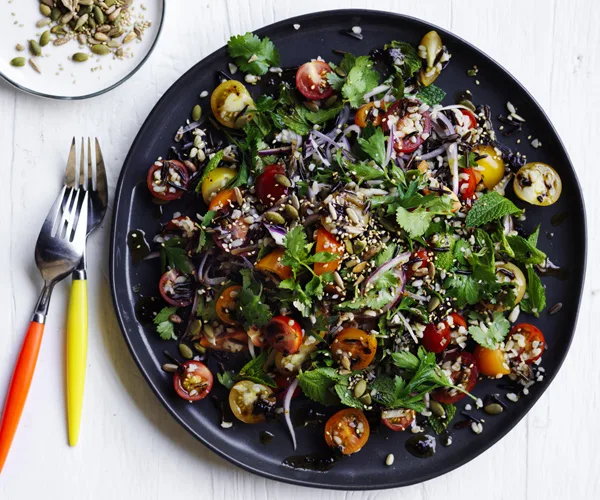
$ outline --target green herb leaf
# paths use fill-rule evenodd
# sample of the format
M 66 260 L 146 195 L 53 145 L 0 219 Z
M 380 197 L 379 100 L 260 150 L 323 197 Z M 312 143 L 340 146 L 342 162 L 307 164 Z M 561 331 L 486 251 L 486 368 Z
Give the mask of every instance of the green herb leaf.
M 347 79 L 342 88 L 342 93 L 345 99 L 349 102 L 352 107 L 357 108 L 364 104 L 364 95 L 379 84 L 379 73 L 372 69 L 373 63 L 368 56 L 357 56 L 354 66 L 348 73 Z
M 299 373 L 297 377 L 300 387 L 306 397 L 324 405 L 337 404 L 338 398 L 334 395 L 332 391 L 336 384 L 340 381 L 341 377 L 334 368 L 325 367 Z
M 356 58 L 352 53 L 346 52 L 343 57 L 341 63 L 340 61 L 339 68 L 342 70 L 343 74 L 348 75 L 356 63 Z M 327 74 L 328 83 L 337 91 L 341 91 L 347 77 L 340 77 L 336 72 L 331 72 Z
M 392 357 L 392 362 L 398 367 L 409 371 L 414 372 L 418 369 L 420 362 L 417 356 L 413 354 L 408 351 L 403 351 L 401 352 L 394 353 L 390 356 Z
M 473 305 L 477 303 L 481 300 L 480 287 L 476 280 L 470 275 L 463 275 L 457 274 L 449 280 L 448 284 L 445 285 L 448 290 L 448 293 L 455 299 L 457 307 L 463 308 L 467 305 Z
M 169 321 L 170 316 L 176 313 L 177 311 L 177 307 L 164 307 L 164 308 L 160 310 L 154 318 L 153 320 L 154 324 L 159 324 L 166 321 Z
M 396 215 L 396 219 L 399 226 L 407 232 L 411 238 L 416 238 L 422 236 L 427 230 L 435 214 L 435 213 L 426 211 L 426 208 L 420 207 L 411 212 L 400 206 L 397 208 Z
M 434 106 L 440 104 L 446 95 L 446 93 L 440 88 L 432 84 L 425 87 L 421 87 L 415 95 L 415 97 L 422 101 L 430 106 Z
M 443 418 L 432 415 L 428 419 L 430 425 L 436 434 L 440 434 L 446 430 L 449 425 L 452 421 L 456 413 L 456 406 L 452 404 L 446 404 L 440 403 L 445 411 L 445 415 Z
M 217 378 L 219 382 L 229 390 L 232 388 L 235 383 L 235 379 L 233 373 L 230 371 L 225 371 L 221 373 L 217 373 Z
M 341 403 L 346 406 L 363 410 L 365 405 L 358 399 L 354 397 L 353 392 L 349 389 L 347 384 L 338 383 L 334 387 L 335 391 L 339 398 Z
M 528 313 L 532 314 L 536 317 L 539 317 L 539 313 L 545 309 L 546 305 L 546 296 L 545 289 L 539 277 L 532 266 L 528 266 L 527 271 L 527 285 L 526 294 L 522 301 L 519 304 L 522 311 Z
M 256 75 L 264 75 L 268 71 L 270 67 L 277 67 L 280 63 L 280 56 L 272 41 L 266 37 L 262 39 L 251 33 L 245 33 L 247 34 L 235 36 L 229 39 L 227 46 L 228 53 L 233 58 L 236 65 L 244 72 Z
M 478 227 L 508 215 L 521 215 L 521 210 L 512 203 L 509 199 L 504 197 L 495 191 L 491 191 L 481 196 L 474 204 L 467 216 L 466 221 L 466 227 Z
M 194 271 L 189 257 L 185 249 L 180 246 L 184 244 L 183 240 L 179 238 L 171 238 L 162 244 L 160 248 L 161 260 L 170 268 L 177 269 L 188 274 Z
M 268 354 L 267 350 L 263 350 L 257 357 L 251 360 L 243 366 L 235 377 L 235 380 L 250 380 L 254 382 L 263 384 L 269 387 L 276 388 L 277 386 L 273 378 L 268 375 L 265 370 L 265 366 L 268 359 Z
M 489 349 L 496 349 L 498 344 L 504 340 L 510 329 L 510 322 L 499 312 L 494 312 L 492 322 L 485 325 L 477 326 L 470 326 L 468 330 L 472 338 L 480 345 Z
M 196 192 L 201 192 L 201 187 L 202 181 L 206 179 L 206 178 L 210 172 L 218 167 L 224 156 L 224 150 L 220 150 L 212 156 L 208 162 L 200 179 L 196 187 Z
M 243 284 L 238 297 L 238 306 L 235 311 L 235 316 L 240 319 L 247 331 L 252 327 L 263 327 L 273 318 L 269 306 L 262 302 L 262 297 L 263 286 L 259 281 L 255 280 L 250 269 L 242 269 L 240 273 L 243 279 Z
M 385 136 L 381 127 L 376 127 L 372 134 L 366 138 L 364 136 L 358 138 L 358 142 L 364 152 L 375 161 L 377 165 L 384 166 L 384 162 L 386 157 L 386 149 Z M 383 174 L 383 171 L 379 176 L 380 178 Z
M 507 236 L 507 241 L 514 253 L 514 259 L 524 264 L 543 264 L 546 260 L 546 254 L 540 250 L 536 248 L 535 244 L 532 244 L 530 240 L 517 235 Z M 537 240 L 537 235 L 534 239 Z
M 177 307 L 165 307 L 154 317 L 153 321 L 157 328 L 157 330 L 162 340 L 172 340 L 177 339 L 174 329 L 174 324 L 170 321 L 169 317 L 177 312 Z
M 391 43 L 386 45 L 385 49 L 389 51 L 393 59 L 394 65 L 404 80 L 411 77 L 422 68 L 422 62 L 418 55 L 417 50 L 410 44 L 406 42 L 396 41 L 392 41 Z

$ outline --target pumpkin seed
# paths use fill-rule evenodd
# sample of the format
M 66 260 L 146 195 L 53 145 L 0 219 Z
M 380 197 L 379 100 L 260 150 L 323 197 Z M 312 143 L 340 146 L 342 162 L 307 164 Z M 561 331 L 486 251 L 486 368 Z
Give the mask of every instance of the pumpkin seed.
M 346 251 L 350 254 L 353 254 L 354 251 L 352 243 L 350 239 L 346 239 L 345 241 L 344 239 L 344 243 Z
M 84 27 L 85 23 L 86 25 L 89 17 L 89 15 L 88 14 L 84 14 L 84 15 L 80 17 L 75 25 L 74 30 L 77 31 Z
M 264 216 L 267 221 L 276 224 L 280 225 L 285 224 L 285 220 L 282 215 L 276 212 L 266 212 Z
M 33 40 L 29 40 L 29 49 L 31 53 L 32 54 L 36 56 L 41 56 L 42 52 L 42 50 L 40 46 L 37 41 Z
M 30 57 L 29 62 L 31 66 L 37 73 L 41 74 L 41 71 L 35 60 L 32 57 L 31 59 Z
M 53 9 L 49 6 L 45 4 L 40 4 L 40 10 L 41 14 L 47 17 L 50 17 L 52 10 Z
M 367 243 L 363 240 L 358 240 L 354 242 L 353 247 L 354 253 L 357 255 L 361 254 L 365 249 L 367 245 Z
M 51 13 L 50 17 L 53 22 L 57 22 L 58 21 L 62 14 L 61 10 L 57 8 L 53 8 L 51 12 Z
M 319 110 L 319 107 L 315 102 L 311 101 L 305 101 L 304 104 L 305 107 L 311 111 L 316 112 L 320 111 Z
M 474 104 L 469 100 L 464 99 L 460 101 L 459 100 L 458 104 L 462 105 L 474 112 L 476 111 L 476 108 Z
M 17 67 L 21 67 L 25 65 L 25 58 L 23 57 L 14 57 L 10 62 L 11 66 Z
M 96 45 L 92 45 L 91 50 L 94 54 L 99 55 L 106 55 L 110 53 L 111 51 L 109 47 L 105 45 L 99 44 L 94 44 Z
M 25 48 L 24 46 L 20 44 L 16 44 L 15 49 L 20 52 L 22 52 Z
M 39 41 L 39 45 L 42 47 L 46 46 L 50 41 L 50 35 L 51 35 L 49 30 L 45 30 L 40 37 Z
M 113 6 L 116 0 L 105 0 L 104 3 L 107 7 L 109 7 Z
M 92 6 L 94 4 L 94 0 L 79 0 L 79 5 L 88 6 Z
M 192 349 L 187 345 L 182 343 L 180 344 L 179 345 L 179 351 L 182 356 L 186 359 L 192 359 L 194 355 Z
M 76 62 L 83 62 L 87 61 L 89 57 L 88 54 L 80 52 L 77 53 L 76 53 L 72 56 L 72 60 Z
M 93 8 L 93 14 L 95 19 L 97 23 L 103 25 L 106 21 L 106 17 L 105 15 L 100 8 L 96 4 Z
M 427 312 L 432 312 L 440 306 L 441 302 L 441 300 L 436 296 L 435 296 L 429 301 L 427 309 L 429 311 Z
M 501 413 L 504 411 L 501 405 L 497 403 L 491 403 L 484 406 L 483 410 L 488 414 L 492 415 L 496 415 Z
M 206 352 L 206 348 L 204 347 L 199 343 L 195 342 L 193 345 L 194 349 L 196 349 L 199 353 L 203 354 Z
M 325 108 L 329 108 L 333 106 L 337 101 L 338 100 L 338 96 L 335 94 L 332 95 L 324 101 L 324 103 L 323 107 Z
M 69 41 L 67 38 L 63 37 L 61 38 L 57 38 L 53 41 L 53 45 L 56 46 L 60 46 L 65 44 Z
M 438 402 L 432 399 L 430 401 L 430 409 L 435 416 L 439 418 L 443 418 L 447 415 L 446 414 L 444 407 Z
M 109 38 L 106 34 L 98 32 L 97 31 L 94 35 L 95 40 L 99 41 L 100 42 L 106 42 L 110 39 Z
M 192 110 L 191 115 L 193 121 L 197 121 L 201 118 L 202 112 L 201 106 L 197 104 L 197 105 L 194 106 Z
M 204 327 L 204 333 L 207 338 L 213 339 L 215 335 L 213 327 L 209 324 L 205 324 Z
M 58 25 L 51 27 L 50 31 L 52 34 L 61 35 L 66 35 L 66 31 L 63 26 Z
M 175 364 L 171 363 L 166 363 L 162 365 L 163 372 L 164 371 L 169 373 L 173 373 L 177 372 L 178 368 L 179 367 Z
M 278 184 L 285 187 L 291 187 L 291 182 L 285 175 L 281 174 L 277 174 L 273 177 L 277 184 Z
M 289 204 L 284 207 L 284 209 L 285 213 L 288 218 L 292 220 L 296 220 L 299 219 L 299 215 L 298 211 L 291 205 Z
M 53 7 L 54 5 L 54 0 L 41 0 L 41 3 L 46 5 L 50 7 Z
M 348 75 L 347 74 L 340 66 L 336 67 L 335 72 L 337 75 L 343 78 L 344 78 Z
M 123 42 L 125 44 L 129 43 L 137 38 L 137 34 L 134 32 L 130 32 L 124 37 Z
M 113 21 L 114 22 L 119 16 L 121 12 L 121 7 L 120 7 L 116 9 L 108 16 L 109 21 Z
M 93 10 L 93 6 L 91 5 L 87 6 L 81 6 L 78 13 L 80 17 L 85 14 L 91 14 Z
M 372 402 L 371 394 L 367 393 L 365 394 L 359 398 L 361 402 L 367 405 L 370 405 Z
M 202 324 L 201 320 L 193 320 L 190 326 L 190 334 L 193 336 L 199 335 L 201 331 L 202 325 Z
M 88 24 L 87 22 L 89 28 L 92 29 L 96 28 L 97 24 L 93 17 L 89 17 L 88 22 Z
M 353 391 L 353 394 L 355 398 L 359 398 L 365 394 L 367 387 L 367 383 L 364 379 L 360 379 L 356 384 Z
M 111 48 L 117 48 L 121 47 L 121 42 L 113 39 L 107 42 L 107 46 Z
M 36 27 L 41 28 L 50 24 L 51 23 L 51 19 L 47 17 L 42 19 L 41 19 L 36 23 Z

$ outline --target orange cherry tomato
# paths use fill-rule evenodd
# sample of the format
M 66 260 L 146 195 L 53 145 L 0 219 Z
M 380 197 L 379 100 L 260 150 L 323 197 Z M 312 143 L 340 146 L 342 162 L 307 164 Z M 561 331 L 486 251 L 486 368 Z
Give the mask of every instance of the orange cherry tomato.
M 336 337 L 330 347 L 333 359 L 346 368 L 344 358 L 346 358 L 349 362 L 350 369 L 355 370 L 361 370 L 369 366 L 375 356 L 377 348 L 377 340 L 375 336 L 369 334 L 363 330 L 351 327 L 343 329 Z
M 352 408 L 348 408 L 337 412 L 328 420 L 325 426 L 325 439 L 328 446 L 332 448 L 339 449 L 342 454 L 349 455 L 360 451 L 367 442 L 370 434 L 370 427 L 367 418 L 361 410 Z
M 222 291 L 216 302 L 216 311 L 217 315 L 222 322 L 229 325 L 235 325 L 240 323 L 234 319 L 231 314 L 235 309 L 237 301 L 237 298 L 242 287 L 238 285 L 231 286 Z
M 264 330 L 265 339 L 272 348 L 287 355 L 296 353 L 299 349 L 302 342 L 303 336 L 302 329 L 299 323 L 289 316 L 275 316 L 266 326 Z
M 271 273 L 283 280 L 292 277 L 292 272 L 290 267 L 282 264 L 281 261 L 284 254 L 284 249 L 276 249 L 258 261 L 255 266 L 256 269 L 267 274 Z
M 475 349 L 473 354 L 475 358 L 477 367 L 481 374 L 492 377 L 497 377 L 509 374 L 510 373 L 510 369 L 506 360 L 504 350 L 500 348 L 491 349 L 478 345 Z
M 225 210 L 229 211 L 233 205 L 236 201 L 234 189 L 224 189 L 219 192 L 214 196 L 210 202 L 209 206 L 209 210 L 217 211 Z
M 213 384 L 213 375 L 204 363 L 197 361 L 189 360 L 181 364 L 177 372 L 175 372 L 173 382 L 176 393 L 182 398 L 191 402 L 200 400 L 206 397 L 209 393 Z
M 385 113 L 381 106 L 376 106 L 375 102 L 371 102 L 366 104 L 365 104 L 358 109 L 355 115 L 355 124 L 362 128 L 364 128 L 370 123 L 375 126 L 381 125 L 383 117 Z
M 243 330 L 233 328 L 231 331 L 226 331 L 212 338 L 210 338 L 205 335 L 204 334 L 200 341 L 200 345 L 205 348 L 220 351 L 232 352 L 234 353 L 244 351 L 248 349 L 248 334 Z
M 521 360 L 528 364 L 532 363 L 542 356 L 545 349 L 546 344 L 544 336 L 540 330 L 532 324 L 526 323 L 522 323 L 514 326 L 511 330 L 509 338 L 518 346 L 518 353 Z
M 344 246 L 339 243 L 338 241 L 330 232 L 323 228 L 319 228 L 315 233 L 316 244 L 315 249 L 316 252 L 328 252 L 342 256 L 344 253 Z M 323 263 L 314 263 L 314 271 L 316 275 L 321 275 L 327 272 L 335 272 L 339 267 L 341 260 L 337 259 L 332 261 Z
M 382 412 L 382 423 L 392 430 L 397 432 L 406 430 L 409 427 L 416 417 L 416 412 L 411 409 L 396 409 L 394 410 L 386 410 Z

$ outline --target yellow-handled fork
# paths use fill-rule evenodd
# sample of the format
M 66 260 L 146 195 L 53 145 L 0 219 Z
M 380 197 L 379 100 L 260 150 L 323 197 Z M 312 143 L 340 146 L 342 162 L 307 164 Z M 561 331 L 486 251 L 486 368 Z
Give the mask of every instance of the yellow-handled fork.
M 72 284 L 68 311 L 67 330 L 67 366 L 66 372 L 67 394 L 67 416 L 69 444 L 74 447 L 79 439 L 83 402 L 87 356 L 88 332 L 88 300 L 87 296 L 86 251 L 72 275 Z M 106 212 L 108 197 L 105 167 L 98 140 L 94 139 L 94 149 L 90 138 L 87 139 L 87 156 L 85 152 L 85 140 L 81 138 L 80 169 L 77 169 L 77 156 L 75 138 L 73 138 L 65 175 L 65 184 L 69 187 L 82 187 L 89 193 L 87 233 L 88 236 L 102 221 Z

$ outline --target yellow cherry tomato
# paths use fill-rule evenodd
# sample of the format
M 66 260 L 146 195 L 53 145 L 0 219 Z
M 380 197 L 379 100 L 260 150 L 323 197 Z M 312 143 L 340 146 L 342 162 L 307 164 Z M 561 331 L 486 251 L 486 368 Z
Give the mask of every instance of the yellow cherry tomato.
M 478 169 L 484 184 L 487 189 L 492 189 L 503 179 L 505 171 L 505 165 L 501 155 L 497 152 L 493 146 L 489 145 L 474 147 L 472 151 L 477 155 L 488 155 L 484 158 L 477 160 Z
M 242 128 L 245 124 L 252 116 L 251 110 L 255 109 L 254 102 L 250 94 L 246 88 L 241 82 L 234 80 L 228 80 L 216 87 L 211 96 L 211 109 L 217 121 L 223 125 L 230 128 Z
M 201 186 L 201 190 L 204 201 L 208 205 L 211 201 L 214 195 L 220 191 L 235 177 L 236 173 L 231 169 L 221 167 L 212 170 L 202 182 Z
M 526 279 L 519 267 L 511 263 L 500 262 L 496 262 L 495 266 L 496 268 L 496 277 L 498 282 L 505 283 L 511 282 L 514 286 L 513 292 L 514 294 L 514 305 L 516 306 L 522 299 L 526 290 Z
M 235 384 L 230 391 L 229 396 L 229 403 L 234 416 L 244 423 L 253 424 L 265 420 L 265 416 L 264 412 L 258 411 L 257 404 L 262 401 L 262 406 L 275 406 L 275 399 L 272 389 L 264 385 L 247 380 L 243 380 Z
M 562 191 L 562 183 L 559 174 L 549 165 L 539 162 L 532 162 L 524 165 L 518 172 L 514 181 L 514 190 L 516 195 L 522 200 L 534 205 L 543 206 L 553 205 L 559 198 Z

